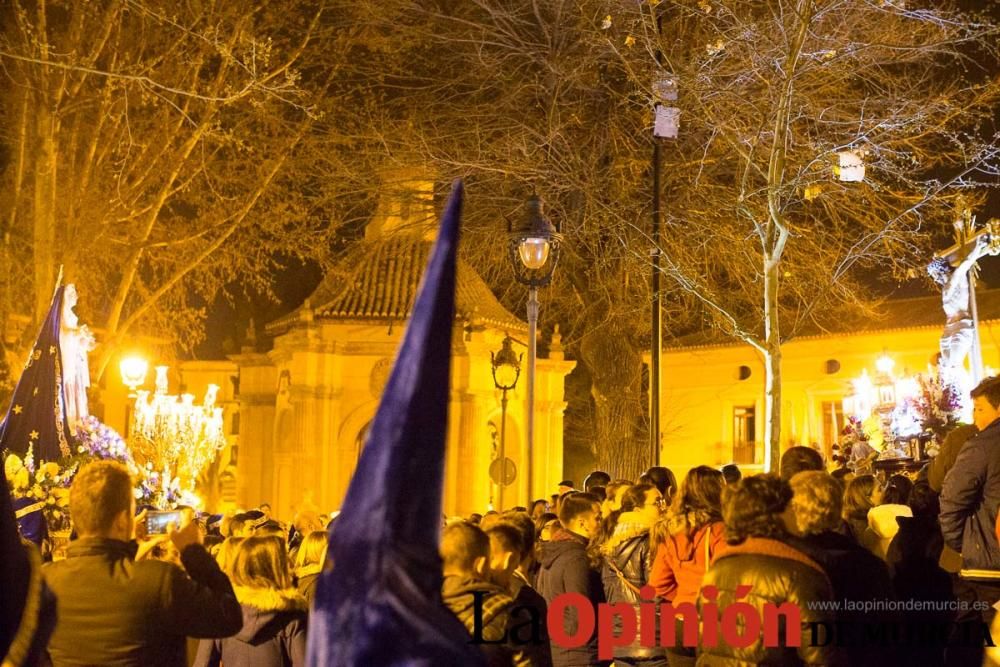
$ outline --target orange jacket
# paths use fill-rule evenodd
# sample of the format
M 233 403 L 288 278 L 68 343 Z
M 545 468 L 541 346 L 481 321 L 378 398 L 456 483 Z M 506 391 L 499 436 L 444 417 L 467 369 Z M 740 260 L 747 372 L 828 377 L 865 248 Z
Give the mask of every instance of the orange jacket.
M 685 602 L 696 602 L 707 566 L 727 547 L 723 535 L 724 529 L 722 521 L 717 521 L 701 527 L 690 537 L 684 532 L 672 536 L 658 546 L 648 583 L 653 586 L 658 596 L 670 601 L 675 605 Z M 706 554 L 706 539 L 708 548 Z

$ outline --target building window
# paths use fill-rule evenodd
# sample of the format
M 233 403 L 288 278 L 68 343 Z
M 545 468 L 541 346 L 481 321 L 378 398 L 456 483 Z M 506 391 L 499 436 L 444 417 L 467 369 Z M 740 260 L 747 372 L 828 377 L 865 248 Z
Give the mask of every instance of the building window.
M 755 446 L 756 418 L 754 406 L 738 406 L 733 408 L 733 461 L 738 464 L 755 464 Z

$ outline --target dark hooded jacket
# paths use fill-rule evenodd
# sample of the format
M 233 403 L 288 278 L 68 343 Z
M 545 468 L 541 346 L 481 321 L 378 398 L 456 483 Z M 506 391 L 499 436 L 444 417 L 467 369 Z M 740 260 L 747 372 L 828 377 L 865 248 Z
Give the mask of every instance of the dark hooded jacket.
M 811 608 L 809 603 L 832 601 L 832 589 L 828 578 L 820 565 L 797 549 L 775 539 L 751 537 L 739 545 L 729 546 L 719 554 L 705 575 L 698 603 L 703 623 L 715 623 L 720 630 L 718 643 L 714 646 L 703 643 L 699 650 L 698 665 L 716 667 L 743 667 L 749 665 L 766 665 L 773 667 L 808 665 L 836 665 L 844 664 L 839 649 L 831 645 L 813 646 L 809 626 L 812 622 L 826 623 L 833 628 L 834 616 L 832 611 Z M 765 619 L 764 606 L 769 603 L 780 605 L 787 602 L 797 606 L 800 614 L 801 628 L 788 628 L 788 633 L 801 632 L 800 647 L 764 647 L 762 623 L 761 638 L 744 649 L 732 646 L 721 640 L 722 619 L 728 606 L 737 601 L 748 604 L 755 609 L 761 620 Z M 716 618 L 707 618 L 705 591 L 711 585 L 718 590 Z M 737 592 L 745 592 L 744 596 L 737 598 Z
M 637 591 L 649 582 L 651 570 L 650 547 L 650 524 L 642 522 L 637 513 L 623 513 L 610 538 L 601 546 L 602 564 L 601 576 L 605 595 L 609 604 L 625 603 L 634 606 L 636 619 L 638 623 L 641 599 Z M 629 646 L 615 646 L 614 653 L 616 658 L 648 659 L 664 656 L 662 648 L 642 646 L 638 632 L 634 640 Z M 613 632 L 618 636 L 622 631 L 621 617 L 615 615 L 613 621 Z
M 180 554 L 184 570 L 171 563 L 152 560 L 134 561 L 136 544 L 101 538 L 81 538 L 69 544 L 66 559 L 45 565 L 42 574 L 57 599 L 57 624 L 48 648 L 53 665 L 96 665 L 122 667 L 186 666 L 185 637 L 217 637 L 230 635 L 238 631 L 242 622 L 239 606 L 228 578 L 201 545 L 190 545 Z
M 204 640 L 200 643 L 194 665 L 198 667 L 218 667 L 223 664 L 227 667 L 297 667 L 305 664 L 308 606 L 304 598 L 294 589 L 285 590 L 241 587 L 237 586 L 235 590 L 242 609 L 243 623 L 242 629 L 235 635 L 226 639 Z
M 964 443 L 953 466 L 945 477 L 940 500 L 940 524 L 945 544 L 962 554 L 964 575 L 974 578 L 992 574 L 1000 577 L 1000 546 L 997 541 L 995 526 L 1000 498 L 1000 420 L 996 420 L 981 432 Z
M 603 601 L 604 595 L 599 573 L 591 568 L 586 551 L 587 543 L 585 538 L 560 528 L 550 541 L 542 544 L 537 588 L 550 608 L 557 597 L 565 593 L 578 593 L 589 599 L 595 606 Z M 587 643 L 577 648 L 564 648 L 555 641 L 551 642 L 553 665 L 557 667 L 588 667 L 599 663 L 597 656 L 597 640 L 595 632 Z M 566 608 L 563 618 L 563 630 L 569 636 L 576 636 L 579 623 L 575 607 L 571 605 Z M 553 633 L 550 625 L 549 634 Z
M 443 578 L 442 595 L 444 603 L 463 624 L 475 640 L 483 640 L 480 646 L 490 667 L 529 667 L 532 663 L 520 646 L 501 643 L 509 634 L 510 611 L 514 600 L 503 590 L 494 584 L 463 576 L 450 575 Z

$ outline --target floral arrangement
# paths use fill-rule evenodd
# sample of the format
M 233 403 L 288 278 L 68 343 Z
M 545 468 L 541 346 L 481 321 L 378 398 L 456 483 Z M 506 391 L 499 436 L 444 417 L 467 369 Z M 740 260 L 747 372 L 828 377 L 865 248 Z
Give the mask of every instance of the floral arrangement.
M 126 465 L 137 483 L 134 493 L 137 503 L 141 505 L 149 505 L 159 508 L 167 508 L 175 506 L 181 501 L 182 495 L 179 478 L 170 475 L 168 471 L 156 471 L 150 462 L 143 466 L 135 460 L 124 438 L 113 429 L 91 415 L 83 419 L 77 424 L 74 435 L 77 443 L 77 453 L 74 458 L 80 465 L 93 460 L 116 460 Z
M 167 470 L 160 472 L 153 470 L 151 462 L 145 467 L 137 469 L 141 472 L 133 474 L 139 482 L 134 492 L 137 503 L 144 505 L 150 505 L 160 508 L 173 507 L 182 502 L 182 492 L 179 477 L 171 476 Z
M 924 432 L 929 432 L 934 434 L 936 440 L 940 440 L 959 423 L 964 409 L 962 394 L 956 385 L 945 381 L 938 375 L 921 375 L 917 377 L 919 392 L 913 400 L 913 407 L 919 418 Z
M 45 503 L 42 511 L 51 530 L 57 530 L 66 523 L 68 517 L 69 497 L 69 487 L 78 466 L 74 463 L 65 468 L 54 462 L 34 462 L 33 447 L 30 446 L 23 459 L 14 453 L 4 452 L 4 473 L 14 497 L 30 498 Z
M 876 446 L 880 447 L 884 441 L 880 424 L 875 430 L 867 419 L 863 424 L 857 417 L 850 416 L 841 432 L 841 440 L 837 446 L 834 458 L 838 463 L 859 471 L 867 468 L 879 450 Z
M 125 441 L 115 430 L 99 421 L 96 417 L 89 415 L 79 421 L 76 425 L 74 434 L 77 445 L 77 453 L 89 460 L 115 460 L 127 464 L 134 463 L 131 454 Z
M 191 504 L 196 500 L 182 492 L 179 478 L 170 475 L 168 471 L 160 472 L 153 470 L 152 464 L 140 465 L 133 457 L 124 438 L 116 431 L 93 416 L 87 416 L 76 425 L 73 435 L 75 443 L 74 453 L 58 462 L 34 462 L 33 448 L 29 448 L 23 459 L 14 453 L 4 452 L 4 472 L 14 496 L 46 502 L 43 511 L 50 530 L 56 531 L 68 527 L 69 509 L 69 488 L 76 473 L 84 464 L 97 460 L 114 460 L 126 465 L 136 482 L 134 494 L 137 504 L 165 508 L 173 507 L 180 503 Z

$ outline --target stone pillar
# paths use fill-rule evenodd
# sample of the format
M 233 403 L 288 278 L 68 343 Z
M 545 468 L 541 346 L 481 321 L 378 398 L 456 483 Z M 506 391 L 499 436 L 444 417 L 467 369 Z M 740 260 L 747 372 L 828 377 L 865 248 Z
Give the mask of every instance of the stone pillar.
M 535 471 L 536 486 L 535 491 L 539 498 L 553 493 L 558 482 L 564 478 L 563 443 L 564 414 L 567 404 L 565 400 L 565 378 L 575 366 L 575 362 L 563 360 L 560 351 L 551 358 L 538 361 L 536 396 L 536 438 L 533 464 Z
M 481 431 L 485 431 L 479 402 L 475 394 L 453 391 L 450 399 L 448 434 L 446 449 L 446 461 L 444 499 L 444 512 L 449 515 L 466 515 L 470 513 L 484 511 L 488 502 L 488 487 L 484 480 L 488 480 L 489 444 L 481 442 Z
M 564 413 L 567 403 L 561 400 L 550 400 L 536 403 L 538 414 L 536 432 L 536 445 L 533 464 L 536 471 L 536 490 L 539 499 L 543 497 L 542 490 L 547 494 L 554 492 L 556 485 L 564 477 L 563 462 L 563 437 Z M 538 498 L 532 498 L 529 503 Z
M 237 462 L 237 504 L 243 507 L 253 507 L 265 500 L 272 487 L 271 453 L 273 449 L 273 442 L 276 396 L 277 370 L 267 355 L 248 352 L 243 354 L 230 356 L 231 360 L 237 363 L 239 369 L 240 389 L 237 399 L 240 415 L 239 456 Z

